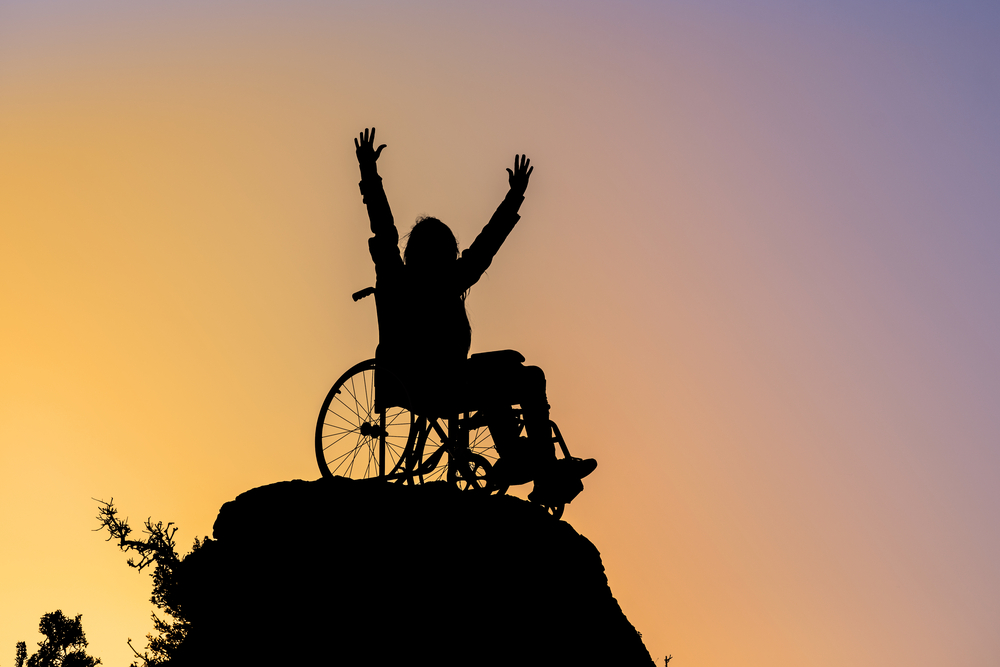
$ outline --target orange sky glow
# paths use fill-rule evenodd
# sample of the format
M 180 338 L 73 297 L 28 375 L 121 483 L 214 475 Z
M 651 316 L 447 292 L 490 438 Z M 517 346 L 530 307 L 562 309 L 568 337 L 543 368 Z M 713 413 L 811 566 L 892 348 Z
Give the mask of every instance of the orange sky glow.
M 379 168 L 401 232 L 422 214 L 442 218 L 467 247 L 505 194 L 513 154 L 526 152 L 535 167 L 518 226 L 468 300 L 474 352 L 513 347 L 547 372 L 552 413 L 574 453 L 601 462 L 564 517 L 601 550 L 613 592 L 659 664 L 712 666 L 985 665 L 1000 661 L 1000 410 L 1000 165 L 998 11 L 969 3 L 641 3 L 331 3 L 218 2 L 153 4 L 8 1 L 0 4 L 0 596 L 0 665 L 12 664 L 15 641 L 35 642 L 42 612 L 81 613 L 92 653 L 109 665 L 126 665 L 150 628 L 150 582 L 96 532 L 96 498 L 111 499 L 135 522 L 149 517 L 176 522 L 182 547 L 210 533 L 219 506 L 249 488 L 282 480 L 318 478 L 311 434 L 324 393 L 343 370 L 374 353 L 375 304 L 349 296 L 374 281 L 352 137 L 373 124 L 386 145 Z

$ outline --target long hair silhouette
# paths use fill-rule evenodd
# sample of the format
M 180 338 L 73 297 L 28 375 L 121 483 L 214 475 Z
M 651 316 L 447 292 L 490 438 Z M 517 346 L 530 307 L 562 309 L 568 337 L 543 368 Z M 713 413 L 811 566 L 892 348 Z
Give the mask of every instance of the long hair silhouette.
M 435 217 L 421 217 L 416 222 L 409 233 L 404 251 L 404 261 L 407 266 L 420 270 L 424 270 L 442 266 L 446 266 L 458 258 L 459 254 L 458 244 L 455 236 L 448 226 Z

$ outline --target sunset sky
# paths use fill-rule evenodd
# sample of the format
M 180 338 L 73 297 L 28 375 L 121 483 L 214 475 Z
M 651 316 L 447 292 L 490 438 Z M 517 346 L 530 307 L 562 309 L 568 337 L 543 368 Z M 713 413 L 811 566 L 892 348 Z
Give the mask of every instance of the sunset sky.
M 15 641 L 34 646 L 43 612 L 82 613 L 91 653 L 110 665 L 126 665 L 151 628 L 150 581 L 96 531 L 96 498 L 111 499 L 136 525 L 148 516 L 177 523 L 182 548 L 210 532 L 220 505 L 247 489 L 281 480 L 318 478 L 311 434 L 323 396 L 344 369 L 373 355 L 377 339 L 374 304 L 349 295 L 374 282 L 352 138 L 372 124 L 385 144 L 379 169 L 401 232 L 424 213 L 444 220 L 467 247 L 503 197 L 514 153 L 527 153 L 535 167 L 517 227 L 468 301 L 474 352 L 513 347 L 547 372 L 552 413 L 574 454 L 601 462 L 564 517 L 600 549 L 613 592 L 659 665 L 672 653 L 671 667 L 855 667 L 1000 664 L 1000 4 L 983 2 L 428 2 L 0 1 L 0 667 L 13 664 Z

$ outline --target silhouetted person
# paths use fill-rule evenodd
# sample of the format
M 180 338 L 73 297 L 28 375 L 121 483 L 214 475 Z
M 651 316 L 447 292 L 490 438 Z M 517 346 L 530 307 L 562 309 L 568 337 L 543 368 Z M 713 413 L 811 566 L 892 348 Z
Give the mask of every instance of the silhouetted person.
M 500 459 L 494 471 L 512 485 L 534 481 L 539 500 L 556 502 L 557 475 L 584 477 L 596 468 L 596 460 L 572 459 L 556 468 L 543 371 L 536 367 L 523 365 L 524 357 L 512 350 L 469 356 L 471 329 L 465 309 L 465 296 L 490 265 L 494 256 L 520 218 L 518 212 L 533 168 L 526 156 L 515 156 L 513 171 L 508 168 L 510 190 L 482 231 L 460 256 L 454 233 L 437 218 L 420 218 L 412 229 L 401 257 L 398 245 L 399 237 L 375 162 L 386 145 L 374 147 L 375 128 L 363 131 L 355 142 L 362 179 L 360 184 L 374 236 L 369 240 L 369 249 L 376 268 L 376 299 L 380 340 L 376 352 L 379 400 L 382 405 L 408 403 L 419 412 L 440 416 L 472 409 L 484 410 Z M 521 404 L 528 440 L 517 438 L 517 425 L 511 404 Z

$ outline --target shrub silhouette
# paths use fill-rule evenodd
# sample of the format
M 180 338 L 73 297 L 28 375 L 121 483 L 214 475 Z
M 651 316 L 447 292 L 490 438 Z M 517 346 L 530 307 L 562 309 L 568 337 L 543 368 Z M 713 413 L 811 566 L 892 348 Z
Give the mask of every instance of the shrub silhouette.
M 153 565 L 153 589 L 150 601 L 170 618 L 160 618 L 154 611 L 152 618 L 155 634 L 147 634 L 147 648 L 141 655 L 129 642 L 129 646 L 146 667 L 165 665 L 172 659 L 188 634 L 190 624 L 177 597 L 177 576 L 178 568 L 185 557 L 177 554 L 174 536 L 178 528 L 172 523 L 154 522 L 148 517 L 144 523 L 144 539 L 128 539 L 132 532 L 127 519 L 120 519 L 112 497 L 111 501 L 98 500 L 99 508 L 98 520 L 102 523 L 97 531 L 107 530 L 109 535 L 107 541 L 117 540 L 119 548 L 125 552 L 135 552 L 139 558 L 129 558 L 127 564 L 140 571 Z M 200 540 L 195 538 L 191 554 L 211 539 Z
M 25 642 L 18 642 L 16 646 L 15 667 L 84 667 L 92 667 L 101 663 L 100 659 L 87 655 L 85 649 L 88 644 L 81 623 L 82 613 L 71 619 L 65 616 L 60 609 L 42 616 L 39 625 L 39 632 L 46 638 L 38 644 L 38 650 L 29 659 Z

